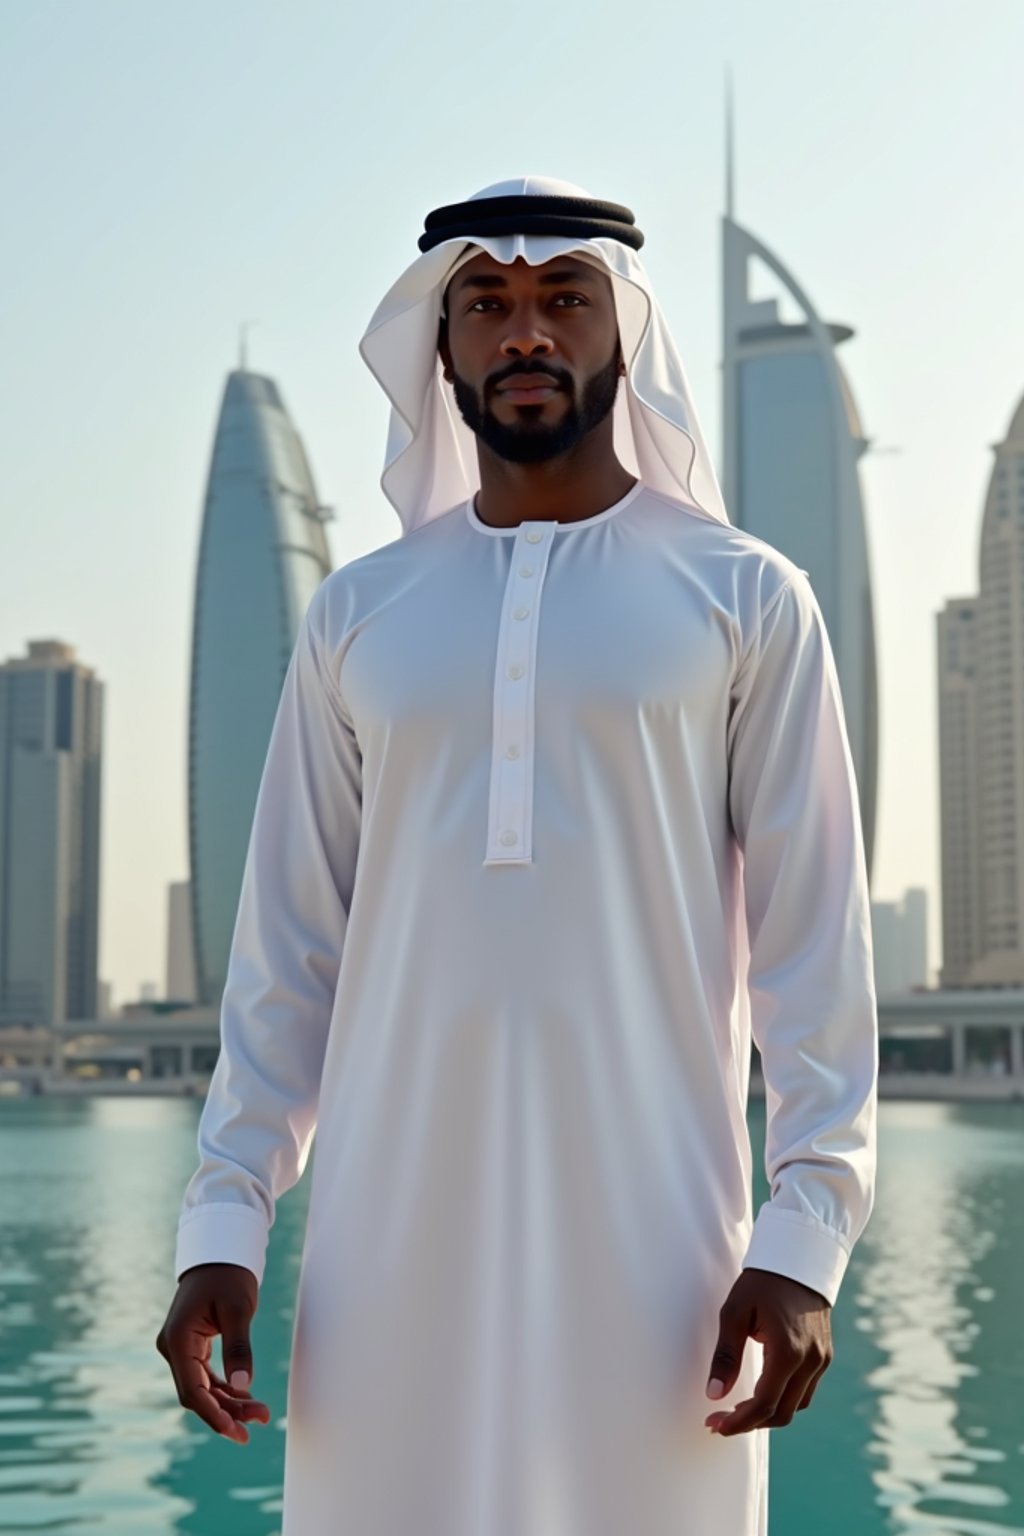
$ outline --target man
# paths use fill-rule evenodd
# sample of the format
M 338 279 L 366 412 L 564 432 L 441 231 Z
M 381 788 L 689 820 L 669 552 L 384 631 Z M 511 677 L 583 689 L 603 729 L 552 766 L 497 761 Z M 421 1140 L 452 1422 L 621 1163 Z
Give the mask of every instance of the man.
M 417 258 L 379 306 L 361 348 L 394 408 L 382 485 L 402 518 L 403 536 L 331 574 L 311 601 L 284 684 L 255 814 L 222 1012 L 222 1042 L 179 1228 L 176 1296 L 158 1340 L 184 1403 L 217 1431 L 241 1442 L 269 1410 L 251 1397 L 249 1330 L 276 1198 L 298 1180 L 318 1130 L 289 1379 L 283 1536 L 758 1536 L 766 1530 L 768 1433 L 808 1405 L 831 1356 L 829 1310 L 873 1200 L 877 1046 L 864 855 L 836 675 L 819 611 L 804 574 L 772 548 L 728 524 L 681 364 L 636 253 L 643 240 L 630 212 L 561 183 L 525 177 L 429 215 Z M 767 1083 L 769 1200 L 752 1220 L 746 1102 L 752 1032 Z M 217 1332 L 230 1384 L 210 1365 Z

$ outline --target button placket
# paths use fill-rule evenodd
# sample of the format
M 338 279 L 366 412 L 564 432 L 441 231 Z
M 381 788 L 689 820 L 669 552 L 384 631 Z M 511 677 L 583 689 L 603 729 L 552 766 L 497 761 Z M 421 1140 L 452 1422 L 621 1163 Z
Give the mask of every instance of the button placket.
M 538 625 L 541 592 L 554 532 L 553 523 L 522 523 L 517 531 L 504 596 L 495 669 L 488 835 L 484 865 L 532 863 L 535 681 Z

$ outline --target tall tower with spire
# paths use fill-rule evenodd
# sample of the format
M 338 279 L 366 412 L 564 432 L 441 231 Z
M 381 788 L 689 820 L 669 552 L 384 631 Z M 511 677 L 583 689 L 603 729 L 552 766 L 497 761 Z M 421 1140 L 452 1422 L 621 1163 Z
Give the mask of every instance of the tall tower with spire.
M 849 326 L 823 321 L 796 279 L 753 233 L 736 221 L 732 90 L 727 82 L 725 214 L 722 221 L 723 299 L 723 495 L 732 521 L 774 546 L 807 572 L 824 616 L 836 662 L 858 787 L 868 866 L 872 864 L 876 816 L 878 739 L 876 662 L 872 597 L 864 509 L 857 464 L 868 445 L 845 373 L 836 356 L 836 348 L 855 334 Z M 759 267 L 767 270 L 795 306 L 799 318 L 783 320 L 777 298 L 753 299 L 751 273 Z
M 192 652 L 188 773 L 192 919 L 197 987 L 201 1003 L 218 1005 L 223 988 L 255 803 L 281 687 L 302 618 L 314 591 L 331 569 L 324 523 L 331 514 L 318 500 L 304 447 L 273 380 L 247 370 L 244 325 L 240 337 L 240 366 L 228 375 L 214 438 L 196 572 Z

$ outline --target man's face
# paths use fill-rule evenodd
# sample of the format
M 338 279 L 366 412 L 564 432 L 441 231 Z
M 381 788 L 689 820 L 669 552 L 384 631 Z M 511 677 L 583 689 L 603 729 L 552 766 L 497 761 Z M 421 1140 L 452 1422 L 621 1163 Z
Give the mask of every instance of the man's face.
M 483 252 L 458 270 L 446 291 L 447 328 L 442 328 L 439 350 L 459 408 L 468 426 L 500 457 L 516 463 L 537 463 L 565 453 L 604 420 L 614 405 L 620 373 L 618 328 L 611 282 L 606 275 L 570 254 L 533 267 L 521 257 L 505 265 Z

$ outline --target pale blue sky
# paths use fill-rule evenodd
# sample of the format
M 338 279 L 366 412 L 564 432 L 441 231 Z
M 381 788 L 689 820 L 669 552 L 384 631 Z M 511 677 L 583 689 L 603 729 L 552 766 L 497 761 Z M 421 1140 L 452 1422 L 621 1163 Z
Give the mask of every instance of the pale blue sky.
M 330 532 L 336 565 L 398 534 L 377 486 L 387 413 L 355 350 L 378 297 L 411 258 L 425 211 L 511 174 L 554 174 L 633 207 L 648 238 L 643 255 L 679 345 L 716 460 L 720 441 L 718 220 L 723 202 L 723 72 L 731 61 L 737 98 L 738 214 L 792 269 L 824 316 L 856 326 L 842 354 L 869 436 L 903 451 L 864 461 L 881 658 L 882 766 L 875 895 L 885 899 L 916 883 L 938 896 L 934 614 L 947 596 L 975 590 L 978 520 L 991 454 L 1024 387 L 1024 73 L 1024 5 L 1018 0 L 775 0 L 522 1 L 504 8 L 442 0 L 427 7 L 254 0 L 0 0 L 0 199 L 5 229 L 0 258 L 3 477 L 0 658 L 22 653 L 29 637 L 67 639 L 107 683 L 100 965 L 121 1001 L 164 974 L 166 883 L 187 874 L 185 763 L 192 581 L 209 451 L 225 373 L 236 362 L 238 322 L 254 317 L 249 365 L 275 377 L 307 445 L 321 498 L 338 509 Z

